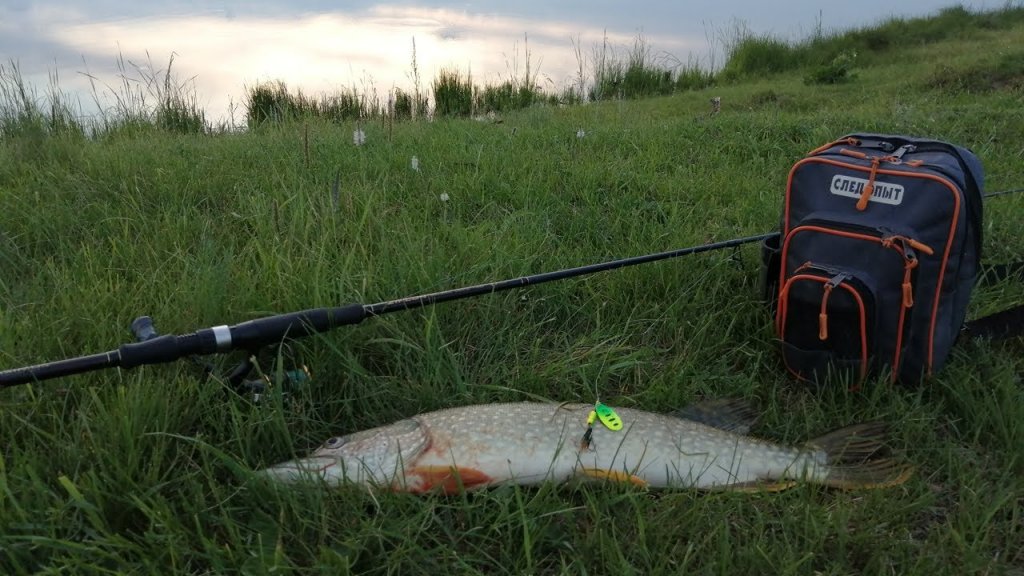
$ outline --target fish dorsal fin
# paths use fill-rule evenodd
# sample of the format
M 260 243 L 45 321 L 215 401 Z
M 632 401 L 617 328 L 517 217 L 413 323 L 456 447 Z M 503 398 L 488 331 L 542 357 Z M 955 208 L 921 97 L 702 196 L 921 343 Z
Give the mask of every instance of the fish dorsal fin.
M 748 434 L 758 419 L 759 415 L 748 400 L 740 398 L 726 398 L 724 399 L 704 400 L 675 411 L 670 414 L 676 417 L 693 421 L 719 429 L 739 434 Z

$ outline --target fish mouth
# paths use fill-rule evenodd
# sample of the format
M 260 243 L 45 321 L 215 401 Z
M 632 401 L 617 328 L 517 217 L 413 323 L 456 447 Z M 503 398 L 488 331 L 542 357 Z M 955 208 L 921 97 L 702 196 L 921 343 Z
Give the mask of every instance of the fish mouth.
M 338 465 L 338 459 L 328 456 L 312 456 L 280 463 L 258 472 L 260 476 L 279 482 L 291 483 L 324 481 L 332 479 L 331 469 Z

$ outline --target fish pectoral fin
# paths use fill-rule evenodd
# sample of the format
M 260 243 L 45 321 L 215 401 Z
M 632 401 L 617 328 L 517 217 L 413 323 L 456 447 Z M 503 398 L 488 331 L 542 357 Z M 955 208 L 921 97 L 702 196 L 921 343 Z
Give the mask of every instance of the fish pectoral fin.
M 610 470 L 597 468 L 583 468 L 580 473 L 584 477 L 604 480 L 608 480 L 631 484 L 640 487 L 648 487 L 648 482 L 637 476 L 621 471 Z
M 488 475 L 479 470 L 466 467 L 427 465 L 414 467 L 406 473 L 406 485 L 409 490 L 416 493 L 423 493 L 433 491 L 438 491 L 445 494 L 453 494 L 491 483 L 493 479 Z
M 719 487 L 723 490 L 742 492 L 747 493 L 770 492 L 778 492 L 786 490 L 796 485 L 798 481 L 792 480 L 773 481 L 765 480 L 754 480 L 745 482 L 723 486 Z

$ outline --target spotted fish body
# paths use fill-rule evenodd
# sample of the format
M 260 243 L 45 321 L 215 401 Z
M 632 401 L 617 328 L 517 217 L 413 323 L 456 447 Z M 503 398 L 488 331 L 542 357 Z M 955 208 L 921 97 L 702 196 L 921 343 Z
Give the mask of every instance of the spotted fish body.
M 803 446 L 790 447 L 763 441 L 728 429 L 745 427 L 735 420 L 712 426 L 691 419 L 624 408 L 615 409 L 623 424 L 616 432 L 596 422 L 588 440 L 584 440 L 591 405 L 524 402 L 467 406 L 426 413 L 385 426 L 331 439 L 307 457 L 279 464 L 263 472 L 278 481 L 323 480 L 331 484 L 358 483 L 416 493 L 434 491 L 449 492 L 510 483 L 529 485 L 545 482 L 563 482 L 580 477 L 616 479 L 648 487 L 782 489 L 799 480 L 845 488 L 883 486 L 903 482 L 908 472 L 887 458 L 869 459 L 881 448 L 879 426 L 863 425 L 842 429 Z M 724 416 L 743 415 L 734 409 Z

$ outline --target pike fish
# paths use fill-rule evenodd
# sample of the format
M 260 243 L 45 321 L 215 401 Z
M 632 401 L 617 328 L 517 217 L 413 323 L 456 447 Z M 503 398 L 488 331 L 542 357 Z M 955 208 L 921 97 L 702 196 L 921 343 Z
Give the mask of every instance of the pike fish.
M 645 487 L 777 491 L 803 481 L 843 489 L 879 488 L 902 484 L 912 472 L 888 454 L 885 447 L 885 425 L 878 423 L 854 424 L 795 446 L 776 444 L 746 435 L 757 416 L 745 400 L 719 400 L 701 403 L 668 415 L 626 408 L 614 410 L 622 426 L 616 430 L 593 419 L 594 405 L 526 402 L 472 405 L 422 414 L 384 426 L 331 438 L 308 456 L 263 469 L 262 475 L 279 482 L 321 481 L 333 485 L 356 483 L 392 491 L 451 493 L 504 484 L 528 485 L 584 479 L 607 479 Z

